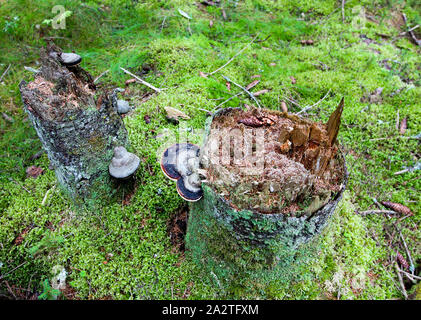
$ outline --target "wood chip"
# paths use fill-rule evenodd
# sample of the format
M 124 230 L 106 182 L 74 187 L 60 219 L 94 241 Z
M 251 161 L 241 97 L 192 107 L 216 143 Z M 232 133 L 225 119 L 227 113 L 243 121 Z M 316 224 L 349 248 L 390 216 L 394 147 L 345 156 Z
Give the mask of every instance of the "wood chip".
M 327 124 L 327 131 L 329 140 L 329 144 L 332 146 L 335 142 L 338 134 L 340 125 L 342 112 L 344 107 L 344 98 L 342 98 L 338 106 L 334 112 L 331 115 Z
M 403 120 L 402 118 L 402 121 L 400 125 L 399 133 L 402 135 L 405 134 L 407 127 L 407 120 L 406 116 Z

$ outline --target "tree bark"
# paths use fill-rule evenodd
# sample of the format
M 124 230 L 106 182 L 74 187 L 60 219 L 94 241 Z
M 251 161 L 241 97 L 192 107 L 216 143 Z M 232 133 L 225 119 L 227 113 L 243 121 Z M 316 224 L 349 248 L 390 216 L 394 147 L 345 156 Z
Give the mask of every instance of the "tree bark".
M 34 80 L 28 83 L 22 81 L 19 86 L 25 109 L 32 123 L 54 168 L 58 182 L 77 204 L 98 204 L 113 193 L 113 183 L 108 171 L 108 166 L 113 156 L 113 149 L 117 146 L 125 146 L 127 142 L 127 132 L 121 117 L 116 110 L 116 97 L 114 93 L 98 93 L 91 76 L 79 66 L 66 67 L 59 62 L 52 53 L 61 51 L 57 46 L 49 45 L 46 50 L 42 50 L 41 55 L 42 68 L 36 75 Z

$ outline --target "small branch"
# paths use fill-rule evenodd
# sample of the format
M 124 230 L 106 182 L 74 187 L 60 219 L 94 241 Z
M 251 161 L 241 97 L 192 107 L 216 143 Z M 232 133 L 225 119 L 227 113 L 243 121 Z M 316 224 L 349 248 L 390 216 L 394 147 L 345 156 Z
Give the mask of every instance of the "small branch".
M 406 291 L 405 286 L 404 286 L 402 277 L 399 271 L 400 270 L 396 262 L 395 263 L 395 267 L 398 277 L 401 288 L 401 290 L 406 300 L 408 299 L 408 295 Z
M 11 66 L 11 65 L 10 63 L 0 78 L 0 82 L 2 82 L 3 79 L 5 75 L 6 75 L 9 70 Z
M 261 108 L 260 104 L 259 103 L 252 93 L 247 90 L 246 88 L 238 84 L 227 77 L 223 75 L 221 76 L 227 81 L 232 83 L 243 90 L 245 92 L 255 101 L 259 108 Z
M 167 18 L 167 16 L 165 16 L 161 25 L 160 32 L 162 33 L 163 28 L 166 20 Z
M 421 41 L 417 39 L 414 33 L 411 29 L 409 29 L 407 21 L 407 17 L 406 17 L 405 13 L 402 13 L 402 16 L 404 20 L 405 24 L 408 29 L 408 31 L 407 31 L 410 35 L 414 42 L 419 46 L 421 46 Z
M 344 24 L 345 20 L 345 9 L 344 11 L 345 4 L 345 0 L 342 0 L 341 7 L 342 17 L 342 21 Z
M 362 215 L 375 214 L 390 214 L 394 215 L 398 214 L 397 212 L 390 210 L 366 210 L 368 211 L 357 212 Z
M 102 77 L 111 70 L 107 69 L 106 71 L 102 72 L 99 76 L 94 79 L 94 84 Z
M 0 280 L 4 279 L 6 277 L 13 272 L 28 262 L 29 261 L 25 261 L 4 275 L 2 275 L 0 276 Z
M 126 73 L 132 76 L 133 77 L 141 83 L 150 88 L 159 93 L 163 90 L 158 88 L 157 88 L 145 81 L 135 75 L 127 70 L 121 67 L 119 68 L 124 71 Z
M 316 106 L 320 103 L 327 97 L 331 90 L 332 89 L 329 89 L 325 96 L 316 103 L 310 106 L 305 107 L 305 108 L 300 111 L 296 113 L 298 115 L 309 110 L 310 109 Z
M 208 75 L 212 75 L 219 71 L 225 67 L 230 63 L 239 55 L 255 41 L 258 36 L 258 33 L 252 40 L 251 42 L 250 42 L 238 52 L 230 59 L 223 65 L 214 71 L 208 74 Z

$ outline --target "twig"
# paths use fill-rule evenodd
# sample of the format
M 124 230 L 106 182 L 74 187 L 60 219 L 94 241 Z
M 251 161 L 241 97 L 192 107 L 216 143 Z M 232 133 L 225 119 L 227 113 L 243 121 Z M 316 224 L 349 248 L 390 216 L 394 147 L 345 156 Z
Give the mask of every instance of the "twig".
M 341 6 L 342 16 L 342 21 L 344 24 L 345 20 L 345 13 L 344 9 L 345 5 L 345 0 L 342 0 Z
M 259 103 L 252 93 L 247 90 L 246 88 L 238 84 L 227 77 L 223 75 L 221 76 L 227 81 L 232 83 L 243 90 L 245 92 L 255 101 L 259 108 L 261 108 L 260 104 Z
M 286 100 L 302 109 L 301 105 L 297 103 L 297 102 L 286 97 L 285 98 Z
M 401 33 L 398 35 L 402 36 L 409 32 L 410 32 L 420 27 L 418 26 L 420 25 L 417 25 L 409 29 L 408 30 Z
M 305 108 L 295 114 L 299 115 L 301 113 L 305 112 L 312 108 L 316 106 L 321 102 L 327 97 L 331 90 L 332 89 L 329 89 L 325 96 L 320 100 L 316 103 L 310 106 L 305 107 Z
M 407 272 L 401 269 L 400 268 L 400 272 L 404 274 L 413 279 L 421 280 L 421 277 L 407 273 Z
M 12 178 L 9 178 L 9 180 L 13 182 L 17 185 L 21 187 L 26 191 L 31 194 L 31 192 L 26 188 L 22 185 Z
M 111 70 L 107 69 L 106 71 L 102 72 L 99 76 L 94 79 L 94 83 L 95 83 L 103 76 Z
M 242 91 L 232 96 L 226 100 L 222 102 L 214 108 L 217 109 L 223 105 L 224 104 L 228 102 L 234 98 L 244 93 L 244 91 Z
M 403 280 L 401 275 L 399 271 L 400 270 L 396 262 L 395 263 L 395 267 L 398 277 L 399 281 L 402 291 L 403 294 L 406 300 L 408 299 L 408 297 L 405 287 L 403 283 Z
M 411 274 L 413 274 L 415 269 L 412 257 L 408 248 L 405 240 L 401 232 L 397 226 L 395 224 L 395 226 L 399 233 L 401 239 L 404 245 L 404 247 L 408 256 L 410 264 L 410 268 Z
M 362 215 L 375 214 L 398 214 L 397 212 L 390 210 L 368 210 L 366 211 L 358 212 L 357 210 L 357 212 Z
M 208 75 L 212 75 L 219 71 L 225 67 L 230 63 L 240 54 L 247 48 L 255 41 L 259 34 L 255 34 L 257 35 L 251 40 L 253 41 L 250 42 L 238 52 L 230 59 L 223 65 L 214 71 L 208 74 Z
M 402 16 L 404 20 L 405 24 L 408 29 L 408 31 L 407 31 L 410 35 L 414 42 L 419 46 L 421 46 L 421 41 L 417 39 L 414 33 L 411 29 L 409 29 L 407 21 L 407 17 L 406 17 L 405 13 L 402 13 Z
M 7 273 L 8 274 L 2 275 L 0 276 L 0 280 L 4 279 L 7 276 L 22 266 L 28 262 L 29 261 L 26 261 L 22 263 Z
M 159 93 L 159 92 L 163 91 L 161 89 L 157 88 L 145 81 L 135 75 L 127 70 L 121 67 L 119 68 L 124 71 L 126 73 L 132 76 L 141 83 L 147 86 L 155 91 Z
M 167 16 L 165 16 L 161 25 L 160 32 L 162 33 L 163 28 L 166 20 L 167 18 Z
M 9 70 L 11 66 L 11 64 L 9 64 L 5 71 L 3 73 L 1 77 L 0 78 L 0 82 L 1 82 L 6 74 Z

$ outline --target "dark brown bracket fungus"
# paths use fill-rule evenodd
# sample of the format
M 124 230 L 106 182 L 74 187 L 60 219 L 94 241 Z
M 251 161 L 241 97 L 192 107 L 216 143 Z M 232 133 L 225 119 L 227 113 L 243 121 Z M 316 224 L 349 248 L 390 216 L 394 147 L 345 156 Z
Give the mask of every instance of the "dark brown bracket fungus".
M 202 198 L 203 194 L 201 187 L 202 182 L 199 175 L 199 155 L 200 149 L 195 145 L 188 143 L 182 143 L 178 144 L 175 144 L 164 151 L 161 161 L 161 168 L 163 172 L 168 178 L 177 182 L 176 186 L 179 194 L 184 200 L 192 202 L 198 201 Z
M 114 149 L 114 156 L 109 166 L 109 172 L 112 177 L 119 179 L 125 179 L 131 176 L 137 169 L 140 163 L 139 157 L 134 154 L 129 152 L 122 146 L 119 146 Z

